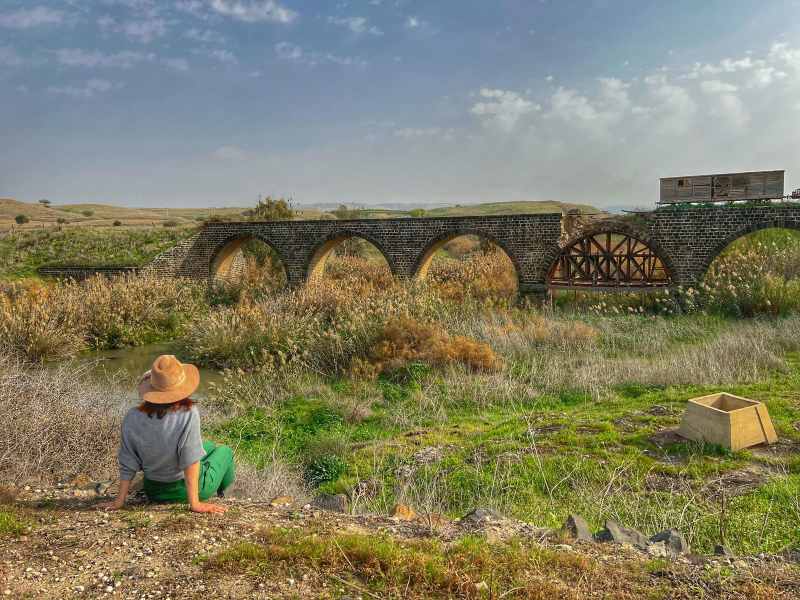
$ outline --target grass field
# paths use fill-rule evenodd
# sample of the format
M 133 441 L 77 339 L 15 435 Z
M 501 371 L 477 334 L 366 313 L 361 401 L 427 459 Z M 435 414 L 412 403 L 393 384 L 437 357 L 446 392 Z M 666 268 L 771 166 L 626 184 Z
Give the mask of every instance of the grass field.
M 412 505 L 419 514 L 458 516 L 479 505 L 543 526 L 559 526 L 570 512 L 581 512 L 597 530 L 610 518 L 651 534 L 673 526 L 683 532 L 695 549 L 706 552 L 722 541 L 741 553 L 778 552 L 800 548 L 800 393 L 800 240 L 792 233 L 766 230 L 735 243 L 715 263 L 700 289 L 662 297 L 622 295 L 559 302 L 553 312 L 514 303 L 515 284 L 507 256 L 469 240 L 450 244 L 433 263 L 427 285 L 410 285 L 393 279 L 385 265 L 358 244 L 331 259 L 324 278 L 301 290 L 277 291 L 268 279 L 273 273 L 251 262 L 244 283 L 209 288 L 188 282 L 127 279 L 64 285 L 38 284 L 8 286 L 0 296 L 0 341 L 19 360 L 65 359 L 84 350 L 168 341 L 181 358 L 225 372 L 224 383 L 213 390 L 206 434 L 233 446 L 240 460 L 271 482 L 267 488 L 299 495 L 322 492 L 347 494 L 354 511 L 387 511 L 396 501 Z M 688 398 L 723 390 L 765 402 L 781 439 L 775 446 L 737 452 L 684 440 L 674 434 Z M 152 247 L 118 239 L 110 244 L 83 240 L 95 258 L 114 256 L 114 247 L 135 246 L 140 259 L 180 229 L 152 228 Z M 58 245 L 50 238 L 29 243 L 31 254 Z M 52 439 L 33 422 L 26 439 Z M 93 454 L 110 463 L 112 441 Z M 3 385 L 10 398 L 18 398 L 14 385 Z M 39 256 L 14 263 L 35 264 Z M 6 404 L 17 411 L 19 399 Z

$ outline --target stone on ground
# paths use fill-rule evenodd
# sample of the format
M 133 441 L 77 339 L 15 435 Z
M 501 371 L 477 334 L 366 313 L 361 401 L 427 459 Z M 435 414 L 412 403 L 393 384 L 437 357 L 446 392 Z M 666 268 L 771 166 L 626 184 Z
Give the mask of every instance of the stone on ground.
M 612 520 L 608 520 L 605 525 L 605 529 L 597 534 L 596 539 L 599 541 L 609 541 L 620 544 L 629 544 L 639 549 L 646 550 L 649 542 L 646 536 L 636 530 L 624 527 Z
M 673 554 L 685 554 L 690 552 L 690 547 L 683 535 L 676 529 L 672 528 L 658 533 L 650 538 L 650 542 L 654 543 L 663 542 L 667 550 Z
M 395 519 L 402 521 L 412 521 L 416 519 L 417 515 L 413 508 L 405 504 L 398 503 L 393 507 L 391 516 Z
M 588 525 L 584 518 L 576 514 L 570 514 L 567 519 L 562 529 L 570 537 L 576 540 L 589 542 L 593 541 L 593 537 Z
M 334 495 L 330 494 L 321 494 L 314 499 L 312 503 L 313 507 L 332 512 L 346 513 L 348 512 L 349 504 L 347 496 L 344 494 L 338 494 Z

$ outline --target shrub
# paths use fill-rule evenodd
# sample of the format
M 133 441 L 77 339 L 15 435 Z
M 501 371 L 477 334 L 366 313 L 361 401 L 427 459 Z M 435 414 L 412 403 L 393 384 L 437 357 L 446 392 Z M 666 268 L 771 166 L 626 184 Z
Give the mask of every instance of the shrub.
M 118 227 L 122 225 L 122 221 L 118 220 L 116 220 L 113 223 L 113 225 L 114 227 Z
M 15 222 L 20 225 L 28 223 L 30 220 L 28 216 L 24 214 L 20 214 L 15 217 Z
M 91 217 L 94 215 L 94 211 L 92 210 L 87 210 L 89 209 L 81 211 L 81 214 L 86 217 Z
M 451 336 L 438 324 L 422 323 L 409 317 L 399 317 L 387 322 L 369 353 L 369 360 L 379 373 L 397 370 L 415 362 L 422 362 L 437 366 L 460 363 L 474 370 L 498 370 L 501 366 L 501 360 L 488 345 L 463 336 Z
M 65 224 L 67 223 L 67 219 L 63 217 L 58 217 L 57 219 L 57 223 L 60 224 Z
M 177 220 L 171 219 L 163 222 L 163 227 L 170 228 L 177 227 L 179 224 Z

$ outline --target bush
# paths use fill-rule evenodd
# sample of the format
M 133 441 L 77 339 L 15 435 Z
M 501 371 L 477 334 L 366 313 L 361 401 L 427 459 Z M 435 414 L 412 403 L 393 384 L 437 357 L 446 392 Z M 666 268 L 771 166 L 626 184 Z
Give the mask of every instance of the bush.
M 116 454 L 119 428 L 121 420 L 121 394 L 105 385 L 88 384 L 85 369 L 69 364 L 44 370 L 29 367 L 6 355 L 0 357 L 0 422 L 14 425 L 0 427 L 0 479 L 14 483 L 37 482 L 53 483 L 68 480 L 82 474 L 94 479 L 110 479 L 116 473 Z
M 63 217 L 58 217 L 57 219 L 57 223 L 60 224 L 65 224 L 67 223 L 67 219 Z
M 81 214 L 86 217 L 91 217 L 94 215 L 94 211 L 92 210 L 83 210 Z
M 30 220 L 28 216 L 24 214 L 20 214 L 15 217 L 15 222 L 20 225 L 28 223 Z
M 118 227 L 122 225 L 122 221 L 118 220 L 116 220 L 113 223 L 113 225 L 114 227 Z
M 177 227 L 179 224 L 177 220 L 171 219 L 170 220 L 164 221 L 163 224 L 164 227 L 169 228 Z

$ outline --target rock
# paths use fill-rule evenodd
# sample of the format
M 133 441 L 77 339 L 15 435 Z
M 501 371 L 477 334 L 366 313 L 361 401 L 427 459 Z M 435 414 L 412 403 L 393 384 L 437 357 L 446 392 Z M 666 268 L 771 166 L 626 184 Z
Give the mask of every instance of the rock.
M 465 524 L 469 524 L 481 526 L 486 524 L 502 522 L 505 518 L 495 511 L 490 509 L 480 508 L 476 508 L 460 519 L 460 523 Z
M 587 522 L 580 515 L 574 514 L 570 514 L 567 519 L 562 529 L 568 536 L 576 540 L 580 541 L 593 542 L 593 537 Z
M 663 558 L 668 557 L 670 553 L 664 541 L 658 541 L 647 546 L 646 550 L 649 555 L 658 558 Z
M 271 500 L 270 506 L 276 508 L 283 508 L 288 507 L 294 504 L 295 500 L 292 496 L 281 495 L 283 496 L 278 496 Z
M 95 493 L 99 496 L 105 495 L 108 491 L 112 484 L 112 481 L 103 481 L 95 483 L 94 488 Z
M 726 545 L 719 544 L 714 547 L 714 554 L 717 556 L 722 556 L 730 558 L 734 557 L 734 555 Z
M 403 504 L 396 504 L 392 510 L 392 518 L 402 521 L 412 521 L 416 519 L 417 515 L 413 508 L 407 505 Z
M 348 499 L 346 495 L 342 494 L 330 495 L 332 494 L 321 494 L 314 499 L 312 503 L 314 507 L 324 510 L 333 512 L 346 513 L 348 512 Z
M 680 532 L 673 528 L 658 533 L 650 538 L 650 542 L 655 543 L 663 542 L 667 550 L 673 554 L 685 554 L 690 552 L 690 548 L 684 537 Z
M 596 537 L 597 541 L 609 541 L 620 544 L 629 544 L 642 550 L 646 550 L 649 543 L 648 538 L 636 530 L 623 527 L 614 521 L 608 520 L 605 525 L 605 529 L 598 533 Z

